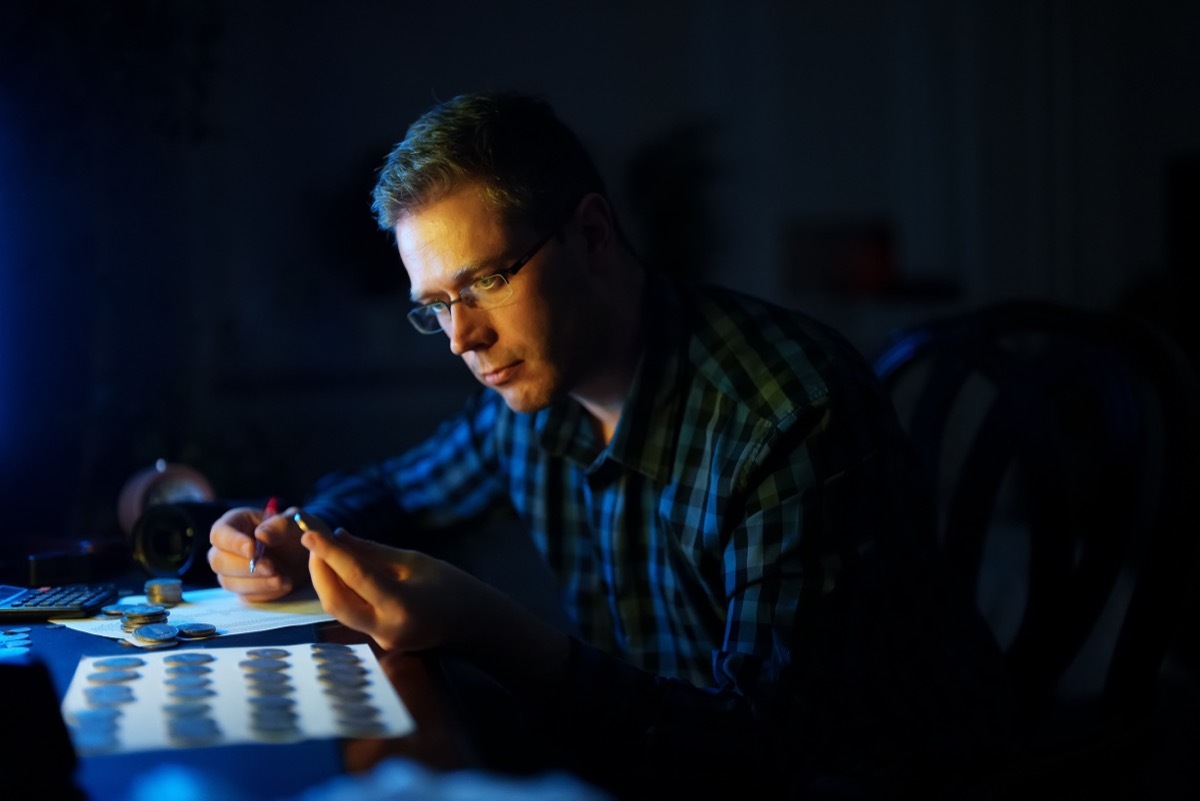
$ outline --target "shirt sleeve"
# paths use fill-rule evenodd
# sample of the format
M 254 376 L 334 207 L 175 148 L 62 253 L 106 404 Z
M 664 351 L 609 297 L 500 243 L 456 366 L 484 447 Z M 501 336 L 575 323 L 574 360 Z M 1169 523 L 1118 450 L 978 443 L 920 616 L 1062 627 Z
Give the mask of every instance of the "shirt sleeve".
M 304 508 L 334 526 L 342 526 L 356 536 L 394 545 L 401 544 L 403 533 L 416 529 L 432 530 L 470 521 L 487 512 L 495 502 L 507 498 L 497 455 L 497 419 L 501 411 L 492 392 L 473 395 L 459 415 L 443 423 L 429 438 L 399 456 L 352 470 L 333 473 L 320 479 Z
M 583 643 L 575 642 L 561 695 L 547 711 L 555 726 L 596 763 L 576 767 L 583 775 L 612 776 L 603 766 L 624 765 L 638 792 L 652 786 L 674 797 L 794 797 L 821 785 L 856 794 L 923 781 L 935 763 L 943 772 L 972 757 L 973 732 L 993 720 L 978 710 L 993 703 L 987 678 L 979 671 L 992 656 L 970 620 L 945 611 L 963 608 L 942 593 L 915 533 L 921 511 L 905 497 L 904 450 L 856 449 L 828 440 L 828 420 L 812 419 L 792 442 L 764 452 L 746 486 L 743 508 L 724 549 L 727 613 L 725 638 L 713 661 L 714 686 L 702 687 L 649 673 Z

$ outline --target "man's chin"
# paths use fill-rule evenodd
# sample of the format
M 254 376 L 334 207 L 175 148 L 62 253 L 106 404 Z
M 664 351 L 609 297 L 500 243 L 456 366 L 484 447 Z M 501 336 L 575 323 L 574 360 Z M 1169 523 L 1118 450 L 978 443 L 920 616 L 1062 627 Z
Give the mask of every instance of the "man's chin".
M 548 395 L 524 391 L 514 386 L 491 387 L 492 391 L 497 392 L 512 412 L 524 414 L 537 412 L 549 406 L 554 399 Z

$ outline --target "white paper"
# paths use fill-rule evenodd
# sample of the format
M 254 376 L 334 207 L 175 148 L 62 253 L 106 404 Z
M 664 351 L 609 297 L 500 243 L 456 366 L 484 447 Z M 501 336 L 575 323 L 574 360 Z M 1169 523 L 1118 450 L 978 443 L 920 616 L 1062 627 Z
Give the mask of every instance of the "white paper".
M 219 587 L 200 590 L 185 591 L 182 603 L 168 608 L 169 616 L 165 622 L 171 624 L 188 622 L 213 624 L 216 628 L 218 636 L 262 631 L 293 626 L 331 621 L 335 619 L 324 611 L 314 593 L 263 603 L 248 603 L 236 594 Z M 99 615 L 88 619 L 66 618 L 50 621 L 72 629 L 95 635 L 124 640 L 133 645 L 144 646 L 131 632 L 124 632 L 120 617 Z M 145 595 L 123 597 L 118 603 L 139 604 L 148 603 Z
M 184 653 L 198 653 L 213 657 L 203 665 L 210 670 L 203 674 L 213 695 L 202 699 L 221 734 L 218 740 L 205 745 L 224 745 L 249 742 L 264 743 L 340 737 L 400 737 L 415 730 L 415 723 L 367 644 L 334 647 L 352 650 L 362 670 L 361 688 L 368 696 L 365 702 L 379 713 L 371 718 L 380 728 L 367 734 L 341 728 L 335 715 L 337 701 L 325 691 L 337 683 L 320 677 L 316 648 L 322 645 L 302 644 L 298 645 L 235 648 L 172 649 L 153 652 L 129 652 L 145 664 L 132 668 L 138 676 L 117 685 L 131 688 L 134 700 L 120 704 L 115 737 L 98 747 L 95 740 L 80 736 L 79 719 L 91 708 L 85 689 L 104 685 L 94 678 L 110 672 L 96 664 L 115 657 L 82 657 L 62 703 L 62 716 L 82 752 L 111 754 L 182 746 L 172 741 L 168 733 L 170 717 L 166 710 L 170 704 L 181 702 L 169 694 L 170 660 Z M 287 650 L 285 671 L 291 688 L 287 695 L 297 716 L 295 733 L 282 740 L 256 733 L 251 724 L 252 705 L 249 699 L 253 693 L 243 661 L 254 658 L 256 650 Z

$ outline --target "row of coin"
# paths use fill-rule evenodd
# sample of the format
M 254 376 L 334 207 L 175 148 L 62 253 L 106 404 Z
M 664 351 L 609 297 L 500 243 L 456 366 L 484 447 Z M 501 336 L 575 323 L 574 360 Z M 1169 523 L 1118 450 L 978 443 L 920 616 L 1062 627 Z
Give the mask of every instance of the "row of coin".
M 224 737 L 209 700 L 218 694 L 211 679 L 213 655 L 198 650 L 165 656 L 164 664 L 168 702 L 162 706 L 169 743 L 177 747 L 195 747 L 219 744 Z M 116 656 L 96 660 L 83 691 L 88 708 L 74 711 L 68 720 L 76 748 L 85 756 L 117 751 L 123 706 L 136 702 L 135 686 L 142 675 L 137 669 L 147 663 L 139 657 Z M 250 732 L 262 741 L 291 741 L 304 738 L 296 710 L 295 689 L 289 680 L 291 650 L 283 648 L 251 648 L 239 663 L 246 686 Z M 367 672 L 356 652 L 344 645 L 320 643 L 309 645 L 323 690 L 342 736 L 368 736 L 386 730 L 367 689 Z

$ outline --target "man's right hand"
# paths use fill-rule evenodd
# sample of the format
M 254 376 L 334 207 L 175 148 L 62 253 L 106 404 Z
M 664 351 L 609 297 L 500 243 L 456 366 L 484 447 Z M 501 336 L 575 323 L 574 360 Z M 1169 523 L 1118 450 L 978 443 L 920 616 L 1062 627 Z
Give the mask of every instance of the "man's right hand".
M 252 602 L 270 601 L 282 598 L 297 589 L 311 585 L 308 570 L 308 552 L 300 542 L 301 531 L 292 518 L 299 509 L 294 507 L 264 520 L 262 510 L 246 507 L 230 509 L 213 523 L 210 534 L 209 564 L 222 587 Z M 261 557 L 257 549 L 259 542 L 262 546 Z M 255 562 L 253 573 L 250 568 L 252 558 Z

